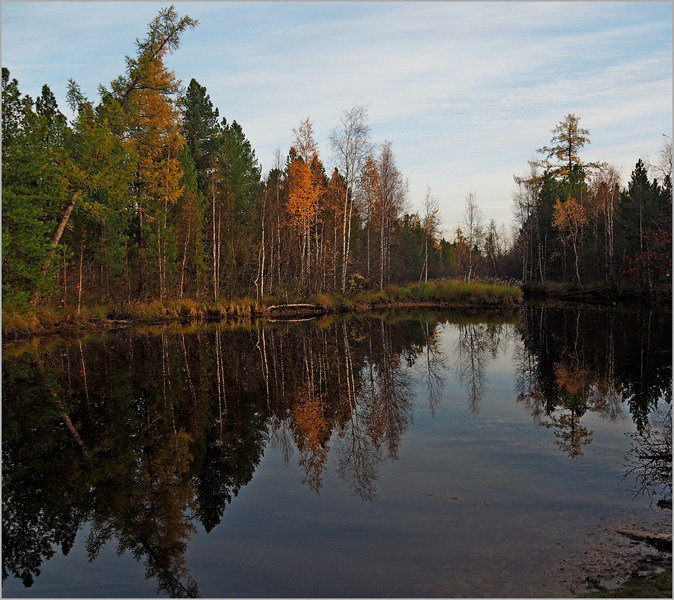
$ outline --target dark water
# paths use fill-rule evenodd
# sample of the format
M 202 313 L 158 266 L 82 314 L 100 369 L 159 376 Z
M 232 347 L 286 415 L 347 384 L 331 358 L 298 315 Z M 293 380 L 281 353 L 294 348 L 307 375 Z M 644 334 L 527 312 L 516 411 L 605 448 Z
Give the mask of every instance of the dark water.
M 229 328 L 219 326 L 128 329 L 80 340 L 57 338 L 3 348 L 3 488 L 2 539 L 4 596 L 340 596 L 558 596 L 570 594 L 551 574 L 569 553 L 582 551 L 599 519 L 657 511 L 657 500 L 671 499 L 671 481 L 640 468 L 638 447 L 653 436 L 653 421 L 666 422 L 671 410 L 671 313 L 635 309 L 558 308 L 526 305 L 520 315 L 505 318 L 460 316 L 442 313 L 394 315 Z

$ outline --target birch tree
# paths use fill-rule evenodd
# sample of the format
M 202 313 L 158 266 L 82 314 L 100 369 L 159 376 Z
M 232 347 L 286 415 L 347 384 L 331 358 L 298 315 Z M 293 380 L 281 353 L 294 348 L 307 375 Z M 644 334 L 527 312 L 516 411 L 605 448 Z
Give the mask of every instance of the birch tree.
M 331 131 L 330 138 L 331 146 L 344 177 L 345 184 L 342 221 L 342 238 L 341 291 L 345 291 L 349 260 L 354 193 L 363 162 L 370 149 L 369 136 L 369 127 L 367 123 L 367 107 L 363 105 L 357 105 L 348 110 L 343 112 L 338 126 Z
M 423 207 L 423 215 L 422 224 L 424 232 L 424 261 L 419 279 L 420 283 L 423 276 L 424 281 L 428 282 L 428 252 L 429 242 L 433 244 L 438 233 L 439 219 L 439 206 L 437 200 L 431 194 L 431 189 L 428 185 L 426 189 Z
M 468 265 L 467 280 L 470 282 L 475 274 L 480 245 L 483 237 L 482 214 L 477 203 L 477 194 L 471 191 L 466 197 L 464 217 L 464 221 L 466 241 L 468 245 Z
M 406 199 L 408 187 L 396 165 L 391 142 L 387 140 L 382 147 L 378 163 L 378 188 L 376 210 L 377 215 L 380 241 L 379 255 L 380 263 L 380 290 L 390 280 L 390 249 L 394 231 L 394 224 L 401 210 L 404 206 Z

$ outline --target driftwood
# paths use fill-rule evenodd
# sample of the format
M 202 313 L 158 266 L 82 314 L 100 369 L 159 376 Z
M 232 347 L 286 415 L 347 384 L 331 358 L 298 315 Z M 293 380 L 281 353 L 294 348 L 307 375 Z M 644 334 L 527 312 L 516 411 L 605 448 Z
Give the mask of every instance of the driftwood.
M 278 317 L 288 316 L 289 317 L 294 317 L 313 316 L 326 313 L 326 311 L 323 307 L 316 305 L 299 303 L 297 304 L 293 304 L 275 305 L 267 307 L 265 312 L 271 316 Z
M 646 530 L 618 529 L 617 533 L 634 540 L 646 543 L 660 550 L 672 553 L 672 535 L 658 533 Z
M 294 304 L 290 304 L 274 305 L 267 307 L 267 310 L 294 309 L 296 308 L 301 309 L 311 309 L 318 310 L 322 312 L 325 310 L 320 306 L 312 304 L 300 303 L 296 303 Z
M 276 322 L 286 322 L 284 323 L 293 322 L 299 322 L 310 321 L 315 320 L 318 315 L 309 316 L 298 318 L 273 318 L 269 317 L 267 321 L 271 323 Z

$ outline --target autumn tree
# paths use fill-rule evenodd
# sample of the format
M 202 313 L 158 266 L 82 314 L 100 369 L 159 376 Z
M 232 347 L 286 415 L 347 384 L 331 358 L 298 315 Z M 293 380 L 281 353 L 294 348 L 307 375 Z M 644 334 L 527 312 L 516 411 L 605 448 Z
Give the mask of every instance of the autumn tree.
M 182 175 L 179 156 L 184 143 L 180 128 L 180 117 L 178 109 L 171 100 L 171 96 L 177 92 L 177 83 L 172 73 L 164 68 L 162 51 L 146 67 L 145 79 L 148 87 L 138 92 L 135 96 L 137 115 L 136 127 L 131 142 L 132 151 L 138 158 L 136 187 L 141 243 L 141 265 L 146 264 L 149 259 L 156 264 L 157 285 L 160 301 L 165 298 L 167 291 L 167 268 L 174 258 L 168 230 L 173 228 L 168 221 L 169 206 L 173 206 L 183 192 L 180 183 Z
M 137 234 L 138 290 L 141 295 L 151 294 L 151 290 L 144 274 L 149 267 L 155 276 L 154 287 L 162 300 L 167 292 L 170 268 L 175 262 L 175 249 L 169 231 L 168 210 L 181 195 L 180 181 L 182 174 L 180 167 L 179 153 L 185 142 L 181 132 L 181 118 L 175 99 L 179 86 L 174 74 L 166 69 L 163 61 L 167 55 L 178 49 L 182 32 L 196 26 L 197 22 L 187 16 L 179 17 L 173 6 L 161 10 L 148 27 L 145 39 L 137 42 L 137 54 L 135 58 L 127 57 L 127 72 L 111 83 L 110 90 L 101 89 L 104 102 L 121 105 L 127 117 L 128 148 L 136 162 L 136 179 L 133 186 L 137 218 Z
M 573 249 L 574 255 L 575 278 L 579 286 L 581 285 L 579 266 L 579 245 L 581 240 L 583 228 L 588 223 L 588 219 L 586 209 L 575 199 L 570 197 L 565 201 L 556 200 L 553 223 L 565 240 L 570 241 Z
M 287 209 L 295 228 L 299 234 L 301 249 L 301 263 L 300 280 L 302 286 L 306 286 L 312 272 L 312 230 L 318 229 L 318 219 L 319 201 L 323 193 L 324 184 L 322 174 L 322 165 L 318 157 L 317 147 L 313 137 L 313 126 L 308 116 L 293 132 L 295 136 L 293 154 L 288 171 L 289 187 L 287 205 Z M 318 253 L 318 240 L 317 235 L 313 242 Z
M 368 155 L 365 160 L 361 173 L 360 182 L 360 201 L 362 213 L 365 220 L 364 224 L 366 235 L 366 275 L 368 280 L 370 280 L 371 274 L 371 253 L 370 242 L 373 229 L 379 189 L 379 174 L 376 161 L 372 155 Z

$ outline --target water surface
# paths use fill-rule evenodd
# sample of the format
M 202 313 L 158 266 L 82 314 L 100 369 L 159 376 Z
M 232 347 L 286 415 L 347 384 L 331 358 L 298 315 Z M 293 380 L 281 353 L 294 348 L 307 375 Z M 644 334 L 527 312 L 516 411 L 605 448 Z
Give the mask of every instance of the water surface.
M 564 596 L 570 592 L 550 574 L 572 552 L 581 552 L 600 518 L 658 510 L 656 501 L 671 498 L 671 482 L 652 480 L 635 465 L 635 446 L 671 406 L 671 314 L 650 310 L 526 305 L 518 316 L 500 317 L 427 312 L 227 328 L 219 325 L 128 329 L 80 339 L 51 338 L 3 348 L 3 595 L 8 596 L 269 596 L 274 597 L 375 596 Z

